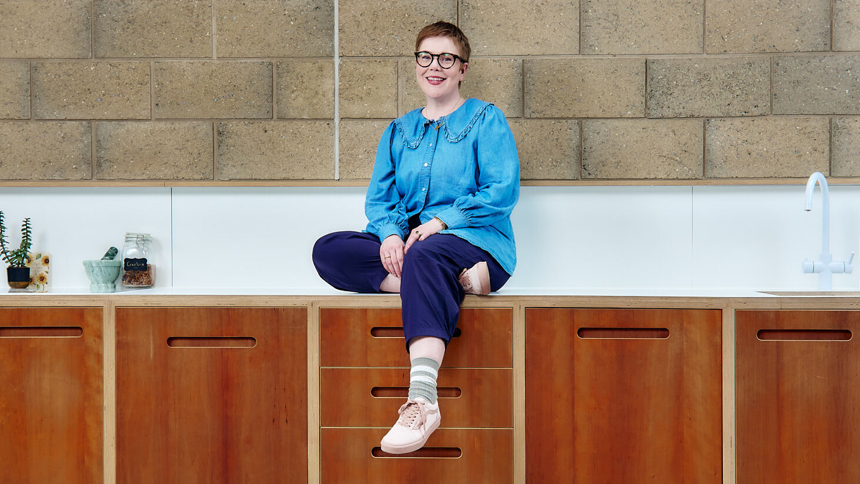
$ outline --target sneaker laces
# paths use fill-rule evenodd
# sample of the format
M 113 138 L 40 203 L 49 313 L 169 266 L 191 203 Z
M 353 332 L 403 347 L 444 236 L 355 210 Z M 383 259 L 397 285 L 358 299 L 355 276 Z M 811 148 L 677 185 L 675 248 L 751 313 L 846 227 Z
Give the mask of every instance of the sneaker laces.
M 400 416 L 397 422 L 398 425 L 404 426 L 413 429 L 423 425 L 426 420 L 426 412 L 424 406 L 415 400 L 407 400 L 407 402 L 401 406 L 398 412 Z

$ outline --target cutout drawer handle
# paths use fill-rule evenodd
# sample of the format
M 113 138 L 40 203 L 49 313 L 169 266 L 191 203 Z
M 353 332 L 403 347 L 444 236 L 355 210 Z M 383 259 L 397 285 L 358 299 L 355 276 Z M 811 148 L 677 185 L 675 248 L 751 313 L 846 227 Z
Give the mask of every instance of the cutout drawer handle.
M 667 339 L 670 331 L 666 328 L 580 328 L 577 332 L 577 336 L 582 339 Z
M 376 458 L 430 458 L 453 459 L 462 457 L 462 449 L 455 447 L 424 447 L 414 452 L 403 454 L 390 454 L 385 452 L 379 447 L 372 448 L 372 456 Z
M 762 329 L 757 332 L 757 338 L 762 341 L 847 341 L 852 339 L 852 332 L 848 330 L 818 329 Z
M 409 387 L 373 387 L 371 390 L 371 395 L 376 398 L 407 398 Z M 457 387 L 437 387 L 437 396 L 440 398 L 459 398 L 462 393 L 461 389 Z
M 168 346 L 174 348 L 252 348 L 256 346 L 257 342 L 255 338 L 251 337 L 170 337 L 167 341 Z
M 83 331 L 81 327 L 0 327 L 0 338 L 78 338 L 83 335 Z
M 372 337 L 377 338 L 404 338 L 404 331 L 402 327 L 373 327 L 370 332 Z M 461 337 L 461 332 L 460 328 L 455 328 L 454 332 L 453 337 Z

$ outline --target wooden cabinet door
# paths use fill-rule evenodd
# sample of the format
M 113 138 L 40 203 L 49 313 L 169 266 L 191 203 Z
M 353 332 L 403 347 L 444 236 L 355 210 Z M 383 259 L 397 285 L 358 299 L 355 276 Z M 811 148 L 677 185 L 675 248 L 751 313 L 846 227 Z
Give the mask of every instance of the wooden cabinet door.
M 371 428 L 322 428 L 321 433 L 321 484 L 448 484 L 513 484 L 513 430 L 506 429 L 438 429 L 429 438 L 424 448 L 409 454 L 394 455 L 383 453 L 379 447 L 381 439 L 389 429 Z
M 0 482 L 7 484 L 56 483 L 81 484 L 97 484 L 103 481 L 103 308 L 0 308 Z
M 359 308 L 320 308 L 321 340 L 321 367 L 410 367 L 410 362 L 403 335 L 401 310 L 386 308 L 367 309 Z M 442 364 L 442 368 L 512 368 L 512 322 L 513 314 L 511 308 L 465 308 L 460 310 L 460 315 L 454 336 L 449 343 Z
M 321 368 L 321 427 L 389 427 L 398 419 L 397 410 L 408 398 L 410 368 Z M 442 413 L 441 428 L 511 428 L 513 411 L 512 384 L 512 369 L 475 369 L 447 368 L 439 372 L 437 392 L 439 405 Z
M 122 484 L 251 483 L 255 484 L 307 482 L 307 314 L 305 308 L 117 308 L 117 483 Z
M 712 310 L 636 310 L 546 308 L 526 310 L 526 465 L 528 482 L 603 483 L 722 483 L 721 344 L 721 312 Z
M 747 484 L 860 483 L 860 343 L 856 340 L 860 332 L 860 311 L 736 311 L 737 482 Z

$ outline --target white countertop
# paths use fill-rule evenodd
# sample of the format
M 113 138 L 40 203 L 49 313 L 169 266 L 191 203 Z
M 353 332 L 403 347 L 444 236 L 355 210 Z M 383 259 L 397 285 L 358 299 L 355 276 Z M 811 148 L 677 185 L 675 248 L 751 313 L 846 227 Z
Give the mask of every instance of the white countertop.
M 330 288 L 291 288 L 287 287 L 231 288 L 190 288 L 163 287 L 157 288 L 120 290 L 114 293 L 92 293 L 86 288 L 53 288 L 47 293 L 2 292 L 0 296 L 25 296 L 34 297 L 57 296 L 95 296 L 99 295 L 121 297 L 150 296 L 334 296 L 347 296 L 355 294 Z M 750 289 L 684 289 L 662 288 L 504 288 L 500 292 L 492 293 L 489 297 L 497 296 L 514 297 L 519 296 L 578 297 L 625 297 L 700 298 L 758 298 L 775 297 L 776 295 Z M 860 291 L 829 291 L 823 292 L 807 289 L 791 290 L 773 289 L 780 296 L 807 297 L 860 297 Z M 361 294 L 365 296 L 391 296 L 391 294 Z

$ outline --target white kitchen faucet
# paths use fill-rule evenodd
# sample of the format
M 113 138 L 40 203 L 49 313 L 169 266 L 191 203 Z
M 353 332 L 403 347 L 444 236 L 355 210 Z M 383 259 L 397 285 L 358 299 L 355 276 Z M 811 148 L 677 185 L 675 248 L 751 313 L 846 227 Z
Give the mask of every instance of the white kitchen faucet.
M 832 273 L 850 273 L 854 270 L 851 264 L 856 253 L 852 252 L 848 261 L 832 261 L 829 244 L 829 189 L 825 177 L 819 172 L 815 172 L 809 178 L 806 188 L 806 211 L 811 211 L 813 195 L 816 182 L 820 185 L 822 196 L 822 249 L 818 260 L 814 261 L 804 260 L 802 267 L 804 273 L 815 273 L 819 274 L 818 290 L 832 290 Z

